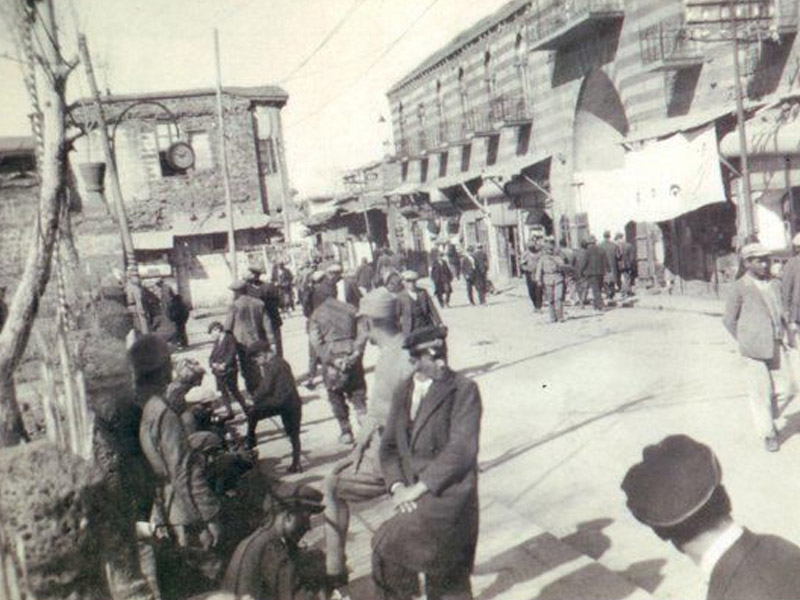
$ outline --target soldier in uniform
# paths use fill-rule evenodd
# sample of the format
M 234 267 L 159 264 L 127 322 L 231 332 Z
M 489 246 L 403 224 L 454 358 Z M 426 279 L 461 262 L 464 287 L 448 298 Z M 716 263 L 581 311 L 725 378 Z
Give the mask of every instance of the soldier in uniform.
M 722 471 L 716 456 L 710 448 L 685 435 L 674 435 L 644 449 L 641 461 L 629 469 L 621 486 L 627 497 L 627 505 L 634 517 L 691 559 L 704 573 L 708 581 L 707 600 L 784 600 L 800 598 L 800 548 L 777 536 L 754 534 L 731 519 L 731 501 L 721 481 Z
M 353 404 L 359 419 L 366 413 L 366 384 L 363 363 L 363 354 L 367 339 L 366 333 L 359 325 L 356 308 L 342 299 L 329 296 L 314 310 L 309 323 L 309 338 L 323 366 L 323 378 L 333 413 L 339 424 L 341 432 L 340 443 L 352 444 L 354 440 L 349 417 L 349 410 L 346 400 Z
M 264 524 L 238 545 L 227 568 L 222 585 L 223 590 L 234 593 L 240 598 L 251 598 L 255 600 L 294 600 L 320 598 L 325 586 L 323 562 L 321 552 L 303 550 L 298 544 L 310 528 L 311 515 L 320 513 L 324 509 L 321 493 L 305 484 L 284 484 L 272 494 L 271 506 Z
M 564 293 L 566 264 L 562 255 L 556 252 L 554 237 L 548 236 L 545 241 L 544 250 L 538 261 L 534 275 L 535 280 L 544 290 L 544 295 L 548 302 L 551 322 L 564 322 L 564 316 L 563 303 Z

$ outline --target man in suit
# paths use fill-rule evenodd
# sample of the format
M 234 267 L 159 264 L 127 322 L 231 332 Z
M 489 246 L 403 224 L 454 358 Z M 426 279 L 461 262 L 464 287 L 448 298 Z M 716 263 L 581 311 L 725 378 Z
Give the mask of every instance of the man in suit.
M 562 255 L 556 251 L 555 240 L 551 235 L 545 239 L 544 251 L 537 263 L 534 278 L 538 285 L 544 289 L 544 294 L 548 301 L 551 322 L 564 322 L 564 316 L 563 302 L 565 282 L 566 263 Z
M 472 246 L 469 246 L 461 259 L 461 272 L 465 280 L 468 299 L 471 305 L 475 305 L 473 290 L 474 289 L 476 272 L 474 259 L 472 255 L 473 251 Z
M 261 277 L 263 270 L 259 265 L 251 265 L 249 268 L 249 275 L 247 281 L 247 293 L 251 296 L 259 300 L 263 303 L 265 312 L 269 320 L 269 329 L 271 333 L 271 339 L 279 356 L 283 356 L 282 335 L 281 329 L 282 325 L 281 308 L 281 295 L 278 288 L 274 283 L 262 281 Z
M 315 288 L 312 302 L 315 308 L 319 306 L 326 298 L 332 297 L 348 304 L 357 309 L 360 301 L 361 295 L 356 286 L 350 281 L 343 278 L 343 268 L 341 263 L 337 262 L 332 262 L 327 267 L 325 271 L 325 277 L 321 283 Z
M 577 271 L 587 289 L 591 288 L 592 292 L 594 309 L 600 311 L 604 310 L 604 305 L 602 297 L 602 284 L 605 276 L 608 271 L 608 261 L 606 253 L 598 247 L 595 236 L 590 236 L 586 244 L 585 252 L 580 258 L 581 263 L 577 265 Z
M 615 242 L 618 248 L 617 255 L 617 267 L 621 294 L 624 299 L 630 296 L 636 259 L 634 246 L 626 240 L 623 234 L 620 232 L 615 235 Z
M 652 529 L 661 538 L 672 543 L 678 550 L 686 555 L 705 573 L 709 583 L 707 600 L 787 600 L 800 598 L 800 548 L 777 536 L 755 534 L 735 523 L 731 517 L 731 501 L 721 481 L 721 467 L 711 448 L 685 435 L 674 435 L 644 449 L 642 461 L 630 468 L 621 485 L 627 497 L 627 505 L 635 518 Z
M 258 368 L 248 355 L 248 348 L 257 341 L 268 340 L 272 341 L 272 332 L 270 319 L 266 313 L 263 302 L 259 300 L 248 292 L 248 282 L 243 279 L 229 286 L 234 292 L 235 296 L 224 325 L 224 330 L 232 333 L 236 341 L 236 348 L 240 367 L 247 392 L 252 394 L 258 386 Z
M 474 284 L 478 292 L 480 305 L 485 305 L 487 291 L 489 284 L 488 276 L 489 264 L 488 256 L 482 244 L 478 244 L 473 256 L 475 268 L 474 275 Z
M 782 364 L 785 359 L 781 352 L 785 333 L 783 309 L 777 282 L 770 281 L 769 251 L 759 243 L 745 245 L 741 250 L 741 255 L 746 271 L 733 285 L 727 300 L 723 323 L 737 342 L 742 357 L 743 371 L 748 384 L 749 398 L 757 432 L 763 439 L 766 449 L 771 452 L 778 452 L 779 444 L 773 417 L 776 411 L 778 397 L 788 394 L 787 365 Z
M 406 336 L 410 335 L 414 330 L 433 326 L 442 327 L 442 320 L 430 296 L 427 291 L 417 286 L 418 274 L 412 270 L 407 270 L 402 273 L 404 289 L 397 294 L 398 309 L 401 332 Z
M 415 374 L 402 385 L 395 395 L 380 449 L 382 470 L 397 513 L 379 528 L 373 539 L 372 573 L 379 597 L 387 599 L 409 599 L 419 594 L 418 573 L 425 573 L 428 598 L 471 599 L 470 575 L 473 566 L 478 533 L 477 457 L 479 445 L 482 404 L 479 390 L 475 382 L 449 369 L 444 358 L 444 335 L 439 329 L 431 328 L 414 332 L 405 342 L 414 363 Z
M 452 290 L 452 286 L 453 274 L 446 260 L 441 256 L 437 255 L 434 259 L 433 263 L 431 267 L 430 276 L 434 286 L 434 293 L 439 303 L 441 308 L 449 307 Z
M 608 301 L 611 303 L 614 297 L 618 279 L 617 261 L 618 247 L 611 239 L 611 231 L 605 230 L 603 236 L 603 242 L 599 244 L 599 248 L 603 251 L 607 267 L 604 276 L 604 282 Z
M 540 237 L 531 237 L 528 241 L 527 248 L 522 257 L 521 262 L 521 268 L 525 274 L 526 284 L 529 297 L 536 312 L 540 312 L 543 304 L 543 290 L 535 278 L 536 269 L 542 253 Z

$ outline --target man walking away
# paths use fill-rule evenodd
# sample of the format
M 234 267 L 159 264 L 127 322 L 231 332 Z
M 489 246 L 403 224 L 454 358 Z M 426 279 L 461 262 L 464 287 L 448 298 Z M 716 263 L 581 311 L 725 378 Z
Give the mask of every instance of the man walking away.
M 618 279 L 617 262 L 618 246 L 611 239 L 611 235 L 610 231 L 606 230 L 603 235 L 603 241 L 599 246 L 605 255 L 606 269 L 604 275 L 604 281 L 607 299 L 610 304 L 613 300 Z
M 538 261 L 534 277 L 537 283 L 543 287 L 545 296 L 548 302 L 551 322 L 564 322 L 563 300 L 565 280 L 564 274 L 566 267 L 563 257 L 555 251 L 555 239 L 549 236 L 545 241 L 544 252 Z
M 788 396 L 789 387 L 786 375 L 789 365 L 784 365 L 785 355 L 782 351 L 785 332 L 782 302 L 776 282 L 770 282 L 769 261 L 769 251 L 759 243 L 745 245 L 740 252 L 746 271 L 733 285 L 727 300 L 723 323 L 738 344 L 743 361 L 744 375 L 748 383 L 750 404 L 757 432 L 764 441 L 767 451 L 774 452 L 779 450 L 778 438 L 773 419 L 777 409 L 778 396 Z
M 414 363 L 415 374 L 404 383 L 395 395 L 380 449 L 381 467 L 397 513 L 379 528 L 373 539 L 372 574 L 379 598 L 406 600 L 419 595 L 418 574 L 425 573 L 427 598 L 471 599 L 470 573 L 473 567 L 478 535 L 479 512 L 477 488 L 478 470 L 477 465 L 482 407 L 480 393 L 475 382 L 449 369 L 444 358 L 444 336 L 440 330 L 433 328 L 416 332 L 405 342 Z
M 236 346 L 239 363 L 246 389 L 250 395 L 254 392 L 258 384 L 257 368 L 248 355 L 247 350 L 254 342 L 270 339 L 271 329 L 271 323 L 265 311 L 263 302 L 248 293 L 248 281 L 241 280 L 230 286 L 234 293 L 234 300 L 224 326 L 225 330 L 232 333 L 236 341 Z
M 629 468 L 621 486 L 627 497 L 627 506 L 636 519 L 651 528 L 660 538 L 673 544 L 677 550 L 689 557 L 704 573 L 708 581 L 707 600 L 787 600 L 800 598 L 800 548 L 777 536 L 755 534 L 733 522 L 731 502 L 725 487 L 721 484 L 722 472 L 718 459 L 710 448 L 685 435 L 674 435 L 644 449 L 642 461 Z
M 625 239 L 624 235 L 620 232 L 615 235 L 615 242 L 618 246 L 617 261 L 618 272 L 620 280 L 621 293 L 623 300 L 632 294 L 632 288 L 634 269 L 636 265 L 635 248 L 632 244 Z
M 461 260 L 461 271 L 465 280 L 468 300 L 471 305 L 475 305 L 473 292 L 475 277 L 475 262 L 473 256 L 472 257 L 473 248 L 469 245 Z
M 449 307 L 452 290 L 452 286 L 453 274 L 447 262 L 441 256 L 437 256 L 432 266 L 430 275 L 434 286 L 434 293 L 438 301 L 441 308 Z
M 455 278 L 460 280 L 461 274 L 461 262 L 459 258 L 459 254 L 457 249 L 454 244 L 448 244 L 447 249 L 447 261 Z
M 585 285 L 592 290 L 594 310 L 599 311 L 605 310 L 602 295 L 602 284 L 605 276 L 608 270 L 606 253 L 600 248 L 597 245 L 595 236 L 590 236 L 587 242 L 585 253 L 582 257 L 582 262 L 578 268 L 578 272 Z
M 368 320 L 369 341 L 378 347 L 380 352 L 375 368 L 373 384 L 369 396 L 368 411 L 360 429 L 354 450 L 350 455 L 337 464 L 325 480 L 325 519 L 326 569 L 332 588 L 338 590 L 340 598 L 347 598 L 346 584 L 348 579 L 346 566 L 345 547 L 349 525 L 349 503 L 368 501 L 385 495 L 387 491 L 381 468 L 379 452 L 382 437 L 391 408 L 392 399 L 399 388 L 413 373 L 410 356 L 403 346 L 404 338 L 397 326 L 397 300 L 389 291 L 381 287 L 362 298 L 360 313 L 361 317 Z
M 475 252 L 473 256 L 475 268 L 474 275 L 474 284 L 477 289 L 479 297 L 479 301 L 481 305 L 486 305 L 486 297 L 489 284 L 488 277 L 489 263 L 488 256 L 485 251 L 482 244 L 478 244 Z
M 573 301 L 575 305 L 584 308 L 588 292 L 588 287 L 585 280 L 580 273 L 580 267 L 585 262 L 587 244 L 587 240 L 581 240 L 579 247 L 574 250 L 572 275 L 574 280 L 573 295 Z
M 521 262 L 521 267 L 524 273 L 529 297 L 536 312 L 540 312 L 543 305 L 543 292 L 541 287 L 535 277 L 537 265 L 541 256 L 541 250 L 540 243 L 533 237 L 528 240 L 527 248 L 522 257 Z
M 254 298 L 258 299 L 263 303 L 265 313 L 269 320 L 270 341 L 274 345 L 279 356 L 283 356 L 282 334 L 281 329 L 282 325 L 280 292 L 278 288 L 274 283 L 262 281 L 261 278 L 263 271 L 261 267 L 256 265 L 250 265 L 249 270 L 250 275 L 247 281 L 247 293 Z

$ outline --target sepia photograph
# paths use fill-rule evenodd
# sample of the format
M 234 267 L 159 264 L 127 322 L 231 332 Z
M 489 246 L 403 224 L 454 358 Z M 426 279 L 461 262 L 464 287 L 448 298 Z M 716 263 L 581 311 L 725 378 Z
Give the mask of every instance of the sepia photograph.
M 800 600 L 800 402 L 800 0 L 0 0 L 0 600 Z

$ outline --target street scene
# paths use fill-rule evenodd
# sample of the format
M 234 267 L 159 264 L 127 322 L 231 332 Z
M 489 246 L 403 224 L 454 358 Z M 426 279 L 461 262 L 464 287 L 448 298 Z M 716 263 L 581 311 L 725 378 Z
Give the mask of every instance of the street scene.
M 800 155 L 799 0 L 392 0 L 176 0 L 168 5 L 144 0 L 0 0 L 0 440 L 0 600 L 624 600 L 785 600 L 800 597 L 800 521 L 793 516 L 800 483 L 792 474 L 800 453 Z

